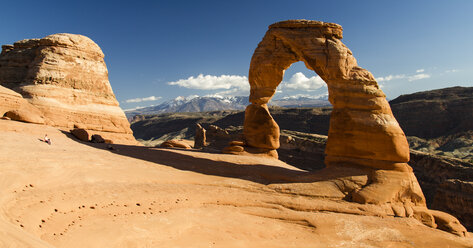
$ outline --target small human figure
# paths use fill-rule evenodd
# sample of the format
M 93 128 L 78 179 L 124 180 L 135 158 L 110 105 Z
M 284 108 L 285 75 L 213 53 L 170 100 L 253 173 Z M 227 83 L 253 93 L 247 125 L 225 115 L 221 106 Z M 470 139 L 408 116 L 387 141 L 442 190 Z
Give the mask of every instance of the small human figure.
M 49 143 L 47 144 L 51 145 L 51 140 L 47 135 L 46 133 L 44 137 L 44 142 Z

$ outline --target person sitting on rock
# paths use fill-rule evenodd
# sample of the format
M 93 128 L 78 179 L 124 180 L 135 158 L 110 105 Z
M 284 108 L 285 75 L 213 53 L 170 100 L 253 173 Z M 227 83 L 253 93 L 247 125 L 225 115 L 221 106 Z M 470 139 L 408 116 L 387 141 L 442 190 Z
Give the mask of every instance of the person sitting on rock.
M 47 135 L 46 133 L 44 137 L 44 142 L 49 143 L 47 144 L 51 145 L 51 140 Z

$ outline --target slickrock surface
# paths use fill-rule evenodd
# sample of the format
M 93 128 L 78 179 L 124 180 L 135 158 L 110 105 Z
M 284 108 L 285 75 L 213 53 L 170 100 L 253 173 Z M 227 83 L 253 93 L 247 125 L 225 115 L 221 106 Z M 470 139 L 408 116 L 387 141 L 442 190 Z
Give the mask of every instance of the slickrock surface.
M 71 128 L 75 125 L 79 125 L 85 129 L 103 132 L 119 133 L 131 140 L 134 140 L 129 124 L 114 95 L 108 79 L 108 72 L 104 60 L 104 55 L 98 45 L 85 36 L 73 34 L 55 34 L 39 39 L 31 39 L 18 41 L 11 45 L 3 45 L 0 57 L 0 84 L 19 93 L 42 112 L 48 125 Z
M 7 112 L 13 110 L 19 109 L 26 101 L 23 99 L 21 95 L 7 88 L 0 86 L 0 115 L 2 115 Z
M 8 117 L 13 120 L 22 121 L 31 123 L 44 124 L 45 122 L 44 118 L 41 111 L 24 99 L 23 99 L 21 95 L 7 88 L 0 86 L 0 116 L 4 116 Z
M 470 161 L 473 153 L 467 151 L 472 150 L 473 130 L 467 136 L 463 133 L 455 134 L 451 137 L 442 137 L 431 140 L 424 140 L 414 137 L 408 137 L 411 150 L 409 165 L 412 167 L 426 198 L 427 206 L 432 209 L 442 210 L 457 217 L 468 230 L 473 230 L 473 192 L 471 187 L 473 180 L 473 166 Z M 278 151 L 279 159 L 296 167 L 312 171 L 325 167 L 323 162 L 331 109 L 316 108 L 312 109 L 283 109 L 275 108 L 270 110 L 273 117 L 281 128 L 280 145 Z M 184 135 L 167 137 L 167 139 L 178 138 L 184 138 L 191 139 L 193 134 L 189 134 L 194 128 L 194 123 L 201 122 L 204 127 L 209 130 L 206 134 L 208 146 L 204 147 L 204 151 L 221 151 L 223 147 L 228 146 L 229 141 L 238 140 L 243 127 L 235 128 L 229 126 L 243 126 L 244 112 L 237 112 L 225 115 L 221 112 L 211 112 L 212 115 L 223 116 L 216 120 L 202 118 L 210 113 L 201 113 L 202 119 L 198 119 L 194 113 L 178 113 L 180 120 L 170 115 L 148 116 L 133 124 L 135 135 L 141 136 L 145 134 L 151 137 L 160 137 L 165 133 Z M 470 156 L 468 160 L 449 159 L 446 155 L 460 155 L 456 146 Z M 432 147 L 440 147 L 438 151 L 444 155 L 443 156 L 417 152 L 411 149 L 432 153 Z M 409 119 L 430 118 L 414 111 Z M 226 129 L 219 129 L 209 124 L 212 124 Z M 452 92 L 447 88 L 445 93 Z M 456 111 L 453 107 L 448 111 Z M 326 134 L 321 136 L 313 133 Z M 161 125 L 155 125 L 158 120 Z M 452 98 L 447 95 L 444 99 Z M 233 146 L 238 149 L 242 146 Z M 233 148 L 232 152 L 239 151 Z M 429 127 L 427 122 L 424 127 Z M 420 97 L 416 101 L 421 102 Z M 447 149 L 452 149 L 449 153 Z M 185 129 L 187 126 L 192 128 Z
M 113 144 L 114 150 L 107 149 L 107 144 L 81 143 L 52 127 L 4 120 L 0 120 L 0 136 L 7 145 L 0 148 L 0 247 L 254 247 L 440 247 L 472 247 L 472 237 L 460 237 L 422 224 L 415 218 L 393 217 L 413 214 L 400 206 L 388 204 L 382 205 L 350 203 L 344 200 L 349 182 L 357 182 L 360 187 L 368 180 L 359 169 L 333 167 L 320 173 L 313 173 L 297 169 L 280 161 L 266 158 L 220 154 Z M 435 214 L 439 224 L 451 227 L 449 216 Z M 53 140 L 52 146 L 40 141 L 45 132 Z

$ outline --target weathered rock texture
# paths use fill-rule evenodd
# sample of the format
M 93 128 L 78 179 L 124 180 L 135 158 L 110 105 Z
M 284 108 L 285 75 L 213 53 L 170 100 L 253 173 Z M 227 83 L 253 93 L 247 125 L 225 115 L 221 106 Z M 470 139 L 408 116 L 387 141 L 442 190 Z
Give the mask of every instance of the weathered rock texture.
M 206 130 L 198 123 L 197 122 L 196 126 L 194 142 L 194 148 L 198 149 L 206 146 Z
M 170 140 L 163 142 L 160 146 L 160 147 L 167 148 L 178 148 L 191 149 L 191 146 L 184 141 L 182 140 Z
M 337 24 L 303 20 L 292 20 L 276 23 L 270 26 L 265 36 L 256 49 L 252 58 L 249 73 L 249 80 L 251 88 L 250 99 L 251 105 L 246 108 L 244 128 L 246 146 L 263 149 L 272 150 L 279 148 L 279 127 L 271 116 L 266 105 L 274 94 L 283 77 L 284 70 L 296 61 L 303 61 L 309 69 L 314 70 L 327 84 L 329 92 L 329 99 L 333 106 L 329 131 L 329 138 L 326 150 L 326 165 L 330 165 L 350 163 L 381 169 L 404 171 L 410 171 L 409 166 L 405 163 L 409 161 L 409 153 L 408 144 L 405 136 L 394 117 L 383 93 L 371 73 L 357 65 L 356 61 L 351 52 L 340 40 L 342 36 L 342 27 Z
M 44 124 L 44 118 L 41 111 L 34 106 L 29 103 L 19 94 L 7 88 L 0 86 L 0 116 L 5 116 L 13 120 L 40 124 Z
M 19 109 L 26 101 L 23 99 L 21 95 L 7 88 L 0 86 L 0 115 L 3 115 L 2 116 L 7 112 L 13 110 Z
M 396 118 L 407 135 L 423 138 L 435 138 L 473 130 L 473 87 L 449 87 L 451 88 L 438 89 L 429 91 L 417 92 L 412 94 L 402 95 L 390 101 L 391 107 Z
M 82 141 L 88 142 L 89 140 L 90 135 L 89 134 L 87 131 L 87 130 L 80 128 L 74 128 L 74 129 L 70 131 L 73 136 Z
M 425 194 L 427 206 L 432 209 L 444 211 L 455 216 L 469 230 L 473 230 L 473 164 L 462 160 L 443 156 L 438 156 L 413 150 L 409 153 L 411 159 L 409 163 L 412 167 L 422 189 Z M 281 137 L 281 146 L 278 150 L 281 160 L 307 170 L 319 170 L 323 168 L 319 166 L 323 160 L 323 155 L 326 143 L 327 136 L 283 130 Z
M 3 45 L 0 57 L 0 84 L 19 93 L 42 112 L 46 120 L 46 124 L 54 126 L 72 128 L 75 124 L 79 124 L 88 130 L 126 134 L 130 140 L 134 140 L 127 120 L 114 95 L 108 79 L 108 72 L 104 60 L 104 55 L 98 45 L 85 36 L 72 34 L 54 34 L 41 39 L 31 39 L 19 41 L 11 45 Z
M 445 211 L 457 217 L 469 230 L 473 230 L 473 188 L 471 187 L 473 179 L 473 165 L 460 160 L 411 151 L 409 164 L 413 167 L 416 176 L 425 195 L 426 201 L 429 208 Z M 281 128 L 280 141 L 280 147 L 277 151 L 280 160 L 304 170 L 312 171 L 317 175 L 324 167 L 324 153 L 328 132 L 330 109 L 286 109 L 272 108 L 271 114 Z M 244 112 L 227 113 L 217 112 L 201 113 L 201 118 L 197 119 L 195 113 L 179 113 L 180 120 L 176 120 L 177 116 L 168 115 L 144 116 L 142 120 L 137 120 L 134 131 L 137 136 L 145 134 L 151 137 L 161 137 L 164 133 L 177 134 L 173 136 L 168 136 L 167 139 L 192 139 L 193 133 L 181 136 L 186 125 L 193 127 L 198 121 L 206 130 L 206 146 L 202 151 L 211 152 L 219 152 L 233 140 L 242 140 L 241 136 L 243 128 L 234 126 L 243 126 Z M 227 150 L 228 153 L 238 153 L 244 144 L 231 145 L 232 150 Z M 216 120 L 212 118 L 206 119 L 202 117 L 209 115 L 218 116 Z M 187 130 L 196 130 L 191 127 Z M 318 135 L 313 133 L 326 134 Z
M 340 40 L 342 36 L 342 27 L 336 24 L 302 20 L 290 20 L 273 24 L 257 47 L 252 58 L 249 72 L 250 94 L 250 105 L 246 108 L 244 124 L 244 143 L 238 144 L 234 143 L 222 151 L 229 153 L 257 153 L 277 157 L 276 149 L 280 147 L 279 136 L 279 128 L 269 112 L 267 104 L 276 91 L 277 87 L 282 80 L 284 72 L 293 62 L 303 61 L 308 69 L 313 70 L 328 84 L 329 100 L 333 106 L 325 151 L 325 163 L 328 167 L 318 173 L 332 176 L 325 179 L 327 183 L 334 182 L 347 200 L 363 204 L 388 205 L 395 216 L 404 217 L 412 217 L 431 227 L 437 227 L 464 236 L 466 231 L 453 216 L 441 217 L 442 225 L 436 225 L 436 215 L 427 209 L 424 195 L 411 168 L 407 163 L 409 159 L 409 149 L 406 137 L 393 115 L 385 96 L 370 72 L 358 66 L 351 52 Z M 350 170 L 356 170 L 348 178 L 345 173 Z
M 427 200 L 427 204 L 430 208 L 445 211 L 456 216 L 469 230 L 473 230 L 473 164 L 458 159 L 439 156 L 413 151 L 411 151 L 411 164 L 418 179 L 420 184 L 424 190 Z

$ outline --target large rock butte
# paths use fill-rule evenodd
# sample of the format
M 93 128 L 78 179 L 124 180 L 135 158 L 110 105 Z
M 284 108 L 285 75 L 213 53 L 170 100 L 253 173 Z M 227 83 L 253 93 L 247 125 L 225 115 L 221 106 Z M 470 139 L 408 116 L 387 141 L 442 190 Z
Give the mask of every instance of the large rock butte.
M 47 125 L 70 128 L 77 126 L 103 134 L 120 134 L 122 140 L 134 141 L 129 124 L 115 97 L 108 79 L 108 73 L 104 59 L 104 54 L 98 45 L 86 36 L 72 34 L 54 34 L 40 39 L 29 39 L 16 42 L 12 45 L 3 45 L 0 57 L 0 84 L 17 92 L 25 99 L 41 111 Z

